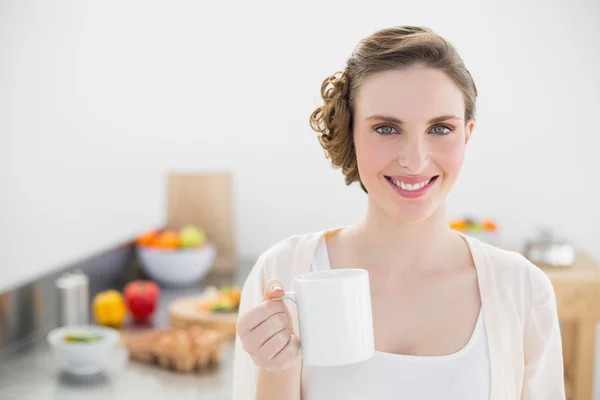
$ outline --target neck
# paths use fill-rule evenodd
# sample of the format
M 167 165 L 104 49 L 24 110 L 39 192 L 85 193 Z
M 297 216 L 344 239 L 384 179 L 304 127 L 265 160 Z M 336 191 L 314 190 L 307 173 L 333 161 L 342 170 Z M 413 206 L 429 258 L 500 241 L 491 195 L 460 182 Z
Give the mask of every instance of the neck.
M 368 211 L 364 220 L 354 228 L 351 234 L 354 238 L 353 242 L 357 244 L 360 253 L 366 256 L 370 262 L 375 264 L 379 267 L 405 270 L 426 269 L 439 267 L 449 255 L 453 245 L 459 237 L 450 228 L 446 219 L 446 213 L 443 205 L 429 217 L 421 221 L 407 222 L 395 221 L 386 214 L 376 205 L 369 201 Z

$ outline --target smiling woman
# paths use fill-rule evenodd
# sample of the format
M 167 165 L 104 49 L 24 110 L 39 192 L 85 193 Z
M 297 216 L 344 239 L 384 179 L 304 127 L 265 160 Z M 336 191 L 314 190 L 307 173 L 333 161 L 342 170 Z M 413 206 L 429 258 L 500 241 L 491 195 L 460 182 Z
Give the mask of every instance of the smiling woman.
M 365 217 L 359 225 L 294 236 L 274 245 L 260 257 L 242 289 L 236 345 L 234 387 L 234 399 L 388 399 L 502 400 L 513 399 L 564 400 L 561 340 L 553 288 L 547 276 L 523 257 L 457 233 L 448 226 L 445 210 L 446 199 L 460 174 L 466 148 L 475 127 L 476 84 L 452 45 L 427 28 L 407 26 L 379 30 L 358 43 L 344 70 L 325 79 L 321 88 L 323 104 L 312 113 L 310 123 L 333 166 L 341 170 L 348 185 L 358 181 L 369 198 Z M 348 268 L 365 269 L 369 275 L 374 334 L 375 353 L 370 359 L 349 365 L 317 366 L 303 362 L 296 308 L 275 300 L 292 288 L 295 277 L 304 272 Z M 342 312 L 357 312 L 350 304 Z

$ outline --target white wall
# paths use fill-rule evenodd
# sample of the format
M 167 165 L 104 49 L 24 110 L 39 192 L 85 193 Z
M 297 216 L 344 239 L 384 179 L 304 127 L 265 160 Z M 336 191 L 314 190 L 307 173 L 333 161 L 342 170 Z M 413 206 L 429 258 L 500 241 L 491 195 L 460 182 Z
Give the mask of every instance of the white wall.
M 340 173 L 329 168 L 307 120 L 317 101 L 322 78 L 341 68 L 359 38 L 381 27 L 403 24 L 427 25 L 450 39 L 457 46 L 479 87 L 478 126 L 469 150 L 463 174 L 449 201 L 453 216 L 468 212 L 498 218 L 506 245 L 520 245 L 536 223 L 548 224 L 600 261 L 600 192 L 597 187 L 600 165 L 597 115 L 600 107 L 600 3 L 595 0 L 521 2 L 516 0 L 497 2 L 461 1 L 380 2 L 304 1 L 291 5 L 278 2 L 116 1 L 70 1 L 0 0 L 0 291 L 162 223 L 164 175 L 168 169 L 232 169 L 235 173 L 241 254 L 254 256 L 285 235 L 356 222 L 362 214 L 366 199 L 357 187 L 346 188 Z

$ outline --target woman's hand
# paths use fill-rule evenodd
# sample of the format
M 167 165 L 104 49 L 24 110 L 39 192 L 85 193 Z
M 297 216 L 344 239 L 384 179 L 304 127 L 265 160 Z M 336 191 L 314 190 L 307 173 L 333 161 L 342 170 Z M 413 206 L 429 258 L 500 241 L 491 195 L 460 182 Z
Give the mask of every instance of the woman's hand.
M 272 280 L 268 283 L 263 297 L 264 301 L 247 312 L 238 319 L 237 331 L 244 349 L 251 357 L 256 365 L 270 372 L 279 372 L 287 369 L 296 364 L 301 358 L 299 337 L 295 334 L 289 310 L 282 300 L 271 300 L 283 296 L 284 292 L 279 281 Z

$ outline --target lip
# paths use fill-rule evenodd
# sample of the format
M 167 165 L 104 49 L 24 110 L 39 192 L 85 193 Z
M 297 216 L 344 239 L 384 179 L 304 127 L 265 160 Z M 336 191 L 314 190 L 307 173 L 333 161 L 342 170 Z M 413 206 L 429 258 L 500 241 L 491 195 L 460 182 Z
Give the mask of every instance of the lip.
M 427 181 L 438 175 L 432 175 L 434 174 L 430 175 L 408 176 L 387 176 L 398 182 L 402 182 L 408 184 L 413 184 L 422 182 Z
M 404 177 L 386 176 L 386 180 L 393 190 L 403 197 L 412 199 L 420 197 L 424 195 L 437 181 L 438 175 L 433 175 L 429 176 L 409 177 Z M 431 179 L 429 183 L 422 188 L 414 191 L 405 190 L 397 186 L 391 182 L 390 178 L 393 178 L 394 180 L 412 184 L 422 182 Z M 410 177 L 410 181 L 406 179 Z

